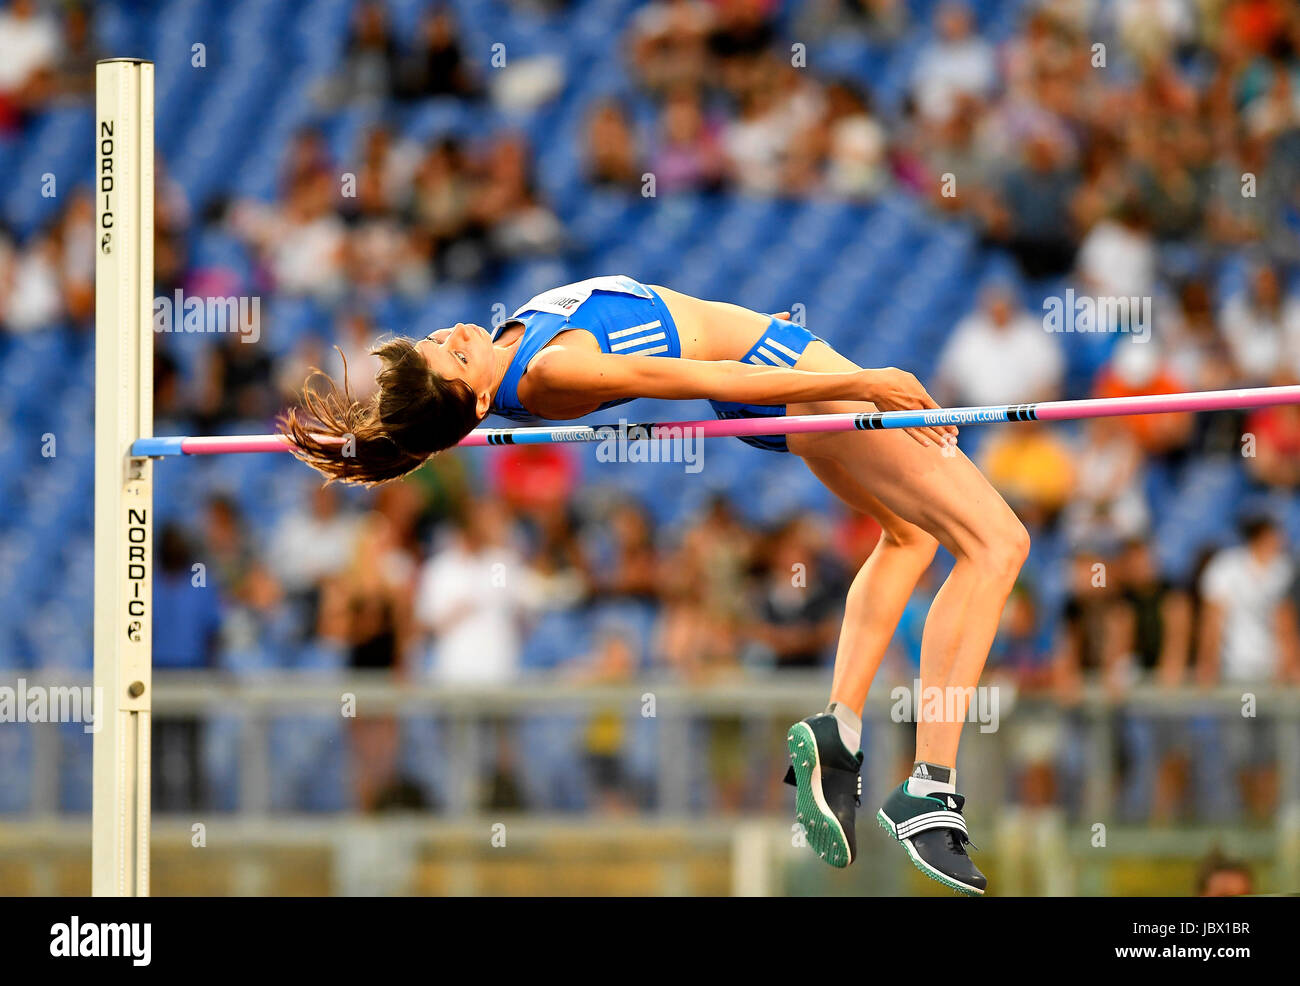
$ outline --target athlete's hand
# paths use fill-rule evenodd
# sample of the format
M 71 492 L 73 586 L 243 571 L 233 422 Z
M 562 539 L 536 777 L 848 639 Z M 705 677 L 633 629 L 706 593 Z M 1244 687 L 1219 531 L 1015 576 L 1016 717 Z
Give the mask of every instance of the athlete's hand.
M 917 410 L 938 410 L 939 406 L 912 373 L 890 367 L 877 370 L 868 370 L 867 397 L 882 411 Z M 903 429 L 922 446 L 935 445 L 941 447 L 951 444 L 957 439 L 958 429 L 953 426 L 935 426 Z
M 785 311 L 786 312 L 772 313 L 769 317 L 784 321 L 791 321 L 791 312 Z

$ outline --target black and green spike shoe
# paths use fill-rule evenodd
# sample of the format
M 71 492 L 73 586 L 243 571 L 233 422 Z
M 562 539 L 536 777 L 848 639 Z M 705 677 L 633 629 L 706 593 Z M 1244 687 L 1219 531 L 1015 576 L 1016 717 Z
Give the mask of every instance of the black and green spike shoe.
M 796 787 L 796 820 L 803 826 L 809 847 L 828 863 L 838 868 L 847 867 L 856 857 L 855 816 L 861 795 L 860 769 L 863 758 L 862 752 L 850 753 L 841 741 L 837 721 L 831 713 L 813 715 L 791 726 L 787 733 L 787 743 L 792 763 L 784 781 Z
M 975 866 L 964 848 L 971 843 L 962 814 L 965 799 L 961 795 L 938 792 L 923 796 L 915 796 L 907 792 L 907 780 L 890 794 L 877 814 L 878 823 L 901 843 L 916 867 L 928 877 L 962 894 L 984 895 L 987 879 Z

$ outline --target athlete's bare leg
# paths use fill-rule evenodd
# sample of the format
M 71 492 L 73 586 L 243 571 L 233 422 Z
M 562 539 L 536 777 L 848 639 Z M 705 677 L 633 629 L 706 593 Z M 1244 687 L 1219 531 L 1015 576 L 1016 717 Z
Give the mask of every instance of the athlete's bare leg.
M 789 446 L 815 469 L 846 476 L 898 518 L 932 535 L 955 556 L 954 567 L 932 604 L 923 635 L 921 666 L 922 688 L 959 689 L 962 696 L 979 681 L 1004 605 L 1028 551 L 1029 539 L 1023 525 L 969 459 L 960 450 L 921 446 L 902 432 L 885 431 L 790 435 Z M 951 716 L 918 716 L 917 761 L 954 766 L 967 709 L 958 701 Z M 853 363 L 821 342 L 811 343 L 797 364 L 799 369 L 839 372 L 855 368 Z M 901 611 L 896 595 L 883 589 L 880 610 L 873 612 L 870 599 L 859 609 L 868 628 Z M 869 404 L 826 402 L 789 405 L 789 414 L 826 413 L 873 409 Z M 880 660 L 874 652 L 864 651 L 862 672 Z M 857 677 L 852 671 L 840 674 L 845 683 Z
M 848 591 L 836 655 L 830 699 L 860 713 L 873 680 L 908 601 L 920 577 L 932 561 L 938 545 L 936 538 L 894 514 L 859 483 L 848 469 L 834 459 L 806 459 L 815 476 L 852 509 L 870 514 L 881 526 L 883 532 L 870 555 L 856 575 Z

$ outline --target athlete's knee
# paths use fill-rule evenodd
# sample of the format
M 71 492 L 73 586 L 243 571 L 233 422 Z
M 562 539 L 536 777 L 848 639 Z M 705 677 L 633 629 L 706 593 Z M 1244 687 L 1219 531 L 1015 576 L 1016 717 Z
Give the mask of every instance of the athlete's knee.
M 1030 551 L 1030 536 L 1022 522 L 1008 508 L 1002 515 L 993 520 L 983 532 L 981 538 L 982 553 L 981 564 L 989 574 L 1010 584 L 1014 583 Z

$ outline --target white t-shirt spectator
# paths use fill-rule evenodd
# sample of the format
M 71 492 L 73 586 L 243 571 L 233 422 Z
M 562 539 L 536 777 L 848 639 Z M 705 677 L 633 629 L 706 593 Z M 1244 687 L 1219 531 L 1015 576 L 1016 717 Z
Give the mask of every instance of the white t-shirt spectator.
M 955 109 L 957 97 L 961 95 L 984 97 L 991 93 L 997 81 L 997 67 L 993 48 L 981 37 L 969 36 L 961 39 L 934 41 L 921 50 L 913 74 L 913 93 L 919 110 L 928 120 L 946 121 Z
M 885 162 L 886 138 L 883 128 L 873 119 L 863 113 L 839 119 L 831 129 L 827 178 L 829 191 L 839 194 L 854 197 L 871 195 L 880 191 L 885 183 L 886 173 Z
M 471 553 L 459 540 L 431 557 L 421 575 L 415 601 L 415 617 L 422 626 L 433 631 L 429 658 L 432 677 L 443 683 L 496 683 L 512 681 L 518 669 L 521 645 L 519 619 L 523 606 L 520 596 L 521 586 L 510 584 L 524 577 L 524 565 L 512 550 L 494 547 Z
M 305 591 L 324 578 L 342 571 L 350 559 L 357 530 L 357 517 L 341 510 L 328 517 L 322 517 L 306 509 L 293 512 L 278 525 L 268 558 L 271 568 L 289 591 Z
M 1262 565 L 1246 546 L 1224 549 L 1213 557 L 1202 576 L 1200 589 L 1205 598 L 1223 608 L 1220 650 L 1222 680 L 1226 682 L 1266 682 L 1274 679 L 1280 656 L 1281 643 L 1276 632 L 1277 609 L 1286 597 L 1294 575 L 1292 563 L 1282 554 Z
M 11 10 L 0 11 L 0 92 L 10 92 L 22 86 L 35 71 L 54 66 L 59 52 L 60 34 L 58 26 L 54 19 L 42 13 L 34 13 L 29 16 L 17 16 Z
M 339 217 L 327 213 L 309 222 L 285 225 L 270 251 L 270 262 L 278 287 L 292 295 L 326 295 L 334 293 L 341 277 L 341 260 L 346 237 L 346 229 Z
M 978 309 L 959 323 L 942 351 L 938 373 L 942 385 L 960 405 L 1003 404 L 1044 399 L 1058 394 L 1064 368 L 1060 345 L 1056 336 L 1046 331 L 1042 323 L 1024 312 L 1014 315 L 1005 326 L 997 326 L 985 311 Z
M 1077 263 L 1078 271 L 1090 290 L 1099 296 L 1140 298 L 1152 295 L 1156 268 L 1156 251 L 1151 236 L 1145 232 L 1107 219 L 1095 225 L 1081 244 Z
M 1300 303 L 1293 299 L 1283 303 L 1281 312 L 1276 315 L 1261 310 L 1244 294 L 1237 294 L 1224 307 L 1222 318 L 1223 334 L 1235 362 L 1250 383 L 1265 383 L 1283 367 L 1300 375 Z
M 19 252 L 13 266 L 12 287 L 4 312 L 5 326 L 15 332 L 26 332 L 48 328 L 62 317 L 64 310 L 62 285 L 59 274 L 61 258 L 53 241 L 46 237 L 32 242 Z

